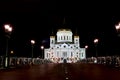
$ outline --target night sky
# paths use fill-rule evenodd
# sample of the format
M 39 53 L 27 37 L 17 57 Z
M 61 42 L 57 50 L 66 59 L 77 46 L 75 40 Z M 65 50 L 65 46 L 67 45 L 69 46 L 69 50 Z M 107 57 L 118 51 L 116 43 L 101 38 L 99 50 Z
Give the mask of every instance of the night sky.
M 65 1 L 54 1 L 48 0 L 50 1 L 42 0 L 4 0 L 0 0 L 0 55 L 4 55 L 5 54 L 6 44 L 5 32 L 4 31 L 3 25 L 7 23 L 11 24 L 13 28 L 13 32 L 12 32 L 10 41 L 9 42 L 9 51 L 14 49 L 14 54 L 11 56 L 31 56 L 31 45 L 30 40 L 33 39 L 37 42 L 36 43 L 34 47 L 34 55 L 35 57 L 41 55 L 41 51 L 40 46 L 43 45 L 47 48 L 49 47 L 49 36 L 51 35 L 52 31 L 56 36 L 57 29 L 62 28 L 70 28 L 73 32 L 74 35 L 77 30 L 77 33 L 80 37 L 80 46 L 83 47 L 86 45 L 90 46 L 87 50 L 87 56 L 94 56 L 95 54 L 95 47 L 93 41 L 96 37 L 97 38 L 99 39 L 98 48 L 97 46 L 99 56 L 114 55 L 120 55 L 120 37 L 117 36 L 117 32 L 116 31 L 115 26 L 120 20 L 120 11 L 119 13 L 120 7 L 118 3 L 116 2 L 90 1 L 83 1 L 85 2 L 80 1 L 75 2 L 67 0 Z M 63 20 L 65 17 L 65 26 L 63 26 Z

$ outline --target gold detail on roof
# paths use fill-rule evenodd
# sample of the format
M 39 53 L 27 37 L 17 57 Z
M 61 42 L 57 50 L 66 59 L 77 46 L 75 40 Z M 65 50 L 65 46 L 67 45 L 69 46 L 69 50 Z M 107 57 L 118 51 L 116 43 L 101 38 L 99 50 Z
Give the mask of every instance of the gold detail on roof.
M 50 36 L 50 38 L 55 38 L 55 36 Z
M 74 36 L 74 38 L 79 38 L 79 36 Z
M 58 31 L 71 31 L 71 29 L 58 29 Z

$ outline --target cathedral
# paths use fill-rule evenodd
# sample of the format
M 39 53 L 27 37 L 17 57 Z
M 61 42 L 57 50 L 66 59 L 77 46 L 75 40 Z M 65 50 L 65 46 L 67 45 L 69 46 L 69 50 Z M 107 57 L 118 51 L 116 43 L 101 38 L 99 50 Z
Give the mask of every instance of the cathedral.
M 86 49 L 84 48 L 80 48 L 80 37 L 77 35 L 75 35 L 73 34 L 71 29 L 66 29 L 62 28 L 64 29 L 58 29 L 57 33 L 55 34 L 57 35 L 51 35 L 50 38 L 50 47 L 46 49 L 44 49 L 44 59 L 50 60 L 51 61 L 55 63 L 76 63 L 78 61 L 86 58 Z

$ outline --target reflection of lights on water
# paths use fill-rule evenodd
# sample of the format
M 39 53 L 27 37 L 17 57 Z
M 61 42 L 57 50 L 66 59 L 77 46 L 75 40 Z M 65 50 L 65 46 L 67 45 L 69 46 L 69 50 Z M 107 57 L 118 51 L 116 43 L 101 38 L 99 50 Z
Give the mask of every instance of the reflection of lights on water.
M 68 79 L 68 77 L 65 78 Z
M 69 72 L 66 71 L 65 73 L 67 74 Z

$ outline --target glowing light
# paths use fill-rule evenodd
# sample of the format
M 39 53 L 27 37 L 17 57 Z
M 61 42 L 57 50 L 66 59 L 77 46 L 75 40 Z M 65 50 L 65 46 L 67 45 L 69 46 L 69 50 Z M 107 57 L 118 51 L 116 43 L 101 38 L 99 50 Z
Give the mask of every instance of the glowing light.
M 44 49 L 44 46 L 41 46 L 41 49 Z
M 12 51 L 9 53 L 13 54 L 15 52 Z
M 6 24 L 4 27 L 5 29 L 9 29 L 10 25 Z
M 120 22 L 119 24 L 115 26 L 116 30 L 119 30 L 120 28 Z
M 8 30 L 10 33 L 12 31 L 12 27 L 9 27 Z
M 8 32 L 12 32 L 12 28 L 9 24 L 5 24 L 7 25 L 4 25 L 5 30 Z
M 35 44 L 35 40 L 31 40 L 31 44 Z
M 120 21 L 119 24 L 115 25 L 115 27 L 118 33 L 119 38 L 120 36 Z
M 98 39 L 94 39 L 94 43 L 98 43 Z
M 88 45 L 86 45 L 85 47 L 87 50 L 88 46 Z

